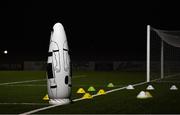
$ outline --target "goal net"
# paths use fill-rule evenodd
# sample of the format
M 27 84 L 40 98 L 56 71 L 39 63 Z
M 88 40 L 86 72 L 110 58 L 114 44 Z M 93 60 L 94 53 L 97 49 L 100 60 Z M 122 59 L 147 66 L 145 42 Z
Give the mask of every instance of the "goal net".
M 180 31 L 175 31 L 161 30 L 153 28 L 148 25 L 147 28 L 147 82 L 156 81 L 164 81 L 180 82 Z

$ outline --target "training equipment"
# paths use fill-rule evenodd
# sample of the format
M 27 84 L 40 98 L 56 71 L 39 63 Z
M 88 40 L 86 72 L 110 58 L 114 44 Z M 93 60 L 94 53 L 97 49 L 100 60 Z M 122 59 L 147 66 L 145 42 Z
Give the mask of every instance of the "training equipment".
M 99 95 L 103 95 L 106 94 L 104 89 L 100 89 L 97 94 Z
M 110 83 L 106 86 L 110 88 L 114 87 L 114 84 L 113 83 Z
M 171 90 L 177 90 L 179 89 L 175 86 L 177 85 L 172 85 L 170 89 Z
M 43 98 L 43 100 L 47 101 L 48 100 L 49 100 L 48 94 L 46 94 Z
M 53 31 L 51 34 L 49 49 L 48 55 L 47 68 L 47 77 L 48 95 L 50 99 L 49 102 L 51 104 L 66 104 L 70 103 L 71 85 L 70 63 L 70 59 L 68 51 L 69 51 L 68 46 L 68 45 L 64 29 L 62 25 L 63 24 L 57 23 L 53 26 Z
M 86 93 L 84 89 L 83 88 L 79 88 L 77 92 L 75 93 Z
M 151 96 L 150 92 L 146 91 L 145 94 L 147 97 L 148 98 L 152 98 L 152 94 Z
M 180 81 L 180 31 L 171 31 L 156 29 L 148 25 L 147 28 L 147 82 L 156 81 L 170 81 L 177 82 L 179 79 Z
M 93 98 L 92 95 L 88 94 L 90 93 L 85 93 L 83 97 L 81 98 L 86 99 L 92 99 Z
M 129 85 L 125 88 L 128 90 L 133 90 L 135 88 L 131 85 Z
M 94 87 L 92 86 L 91 85 L 88 89 L 88 91 L 96 91 Z
M 145 92 L 146 91 L 141 91 L 137 96 L 138 99 L 143 99 L 152 98 L 152 95 L 148 92 L 147 91 Z
M 138 99 L 143 99 L 147 98 L 147 97 L 144 91 L 141 91 L 137 96 Z
M 154 90 L 154 87 L 151 85 L 147 85 L 149 86 L 145 89 L 150 90 Z

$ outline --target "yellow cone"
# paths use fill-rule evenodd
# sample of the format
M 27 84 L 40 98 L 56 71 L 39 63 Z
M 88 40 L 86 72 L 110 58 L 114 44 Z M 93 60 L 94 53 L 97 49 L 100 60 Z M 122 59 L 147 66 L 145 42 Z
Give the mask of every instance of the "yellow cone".
M 77 92 L 78 93 L 86 93 L 84 89 L 83 88 L 79 88 Z
M 86 99 L 92 99 L 93 98 L 92 95 L 88 94 L 90 93 L 85 93 L 83 97 L 81 98 Z
M 43 98 L 43 100 L 47 101 L 48 100 L 49 100 L 48 94 L 46 94 Z
M 104 90 L 105 89 L 100 89 L 97 94 L 99 95 L 103 95 L 106 94 Z
M 145 93 L 148 98 L 152 98 L 152 94 L 151 96 L 150 92 L 146 91 Z

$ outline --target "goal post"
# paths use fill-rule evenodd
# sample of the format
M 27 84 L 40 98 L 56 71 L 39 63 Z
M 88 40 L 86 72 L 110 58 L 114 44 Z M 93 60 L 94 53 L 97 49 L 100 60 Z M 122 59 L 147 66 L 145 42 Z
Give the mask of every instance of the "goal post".
M 150 25 L 147 25 L 147 68 L 146 73 L 147 71 L 146 75 L 147 73 L 147 82 L 150 82 Z
M 164 43 L 162 39 L 161 41 L 161 79 L 165 78 L 164 77 Z
M 157 29 L 154 28 L 149 25 L 147 25 L 147 52 L 146 57 L 147 55 L 146 62 L 146 82 L 149 82 L 159 80 L 166 78 L 168 77 L 166 76 L 172 76 L 174 73 L 174 75 L 178 73 L 180 76 L 179 72 L 180 74 L 180 31 L 161 30 Z

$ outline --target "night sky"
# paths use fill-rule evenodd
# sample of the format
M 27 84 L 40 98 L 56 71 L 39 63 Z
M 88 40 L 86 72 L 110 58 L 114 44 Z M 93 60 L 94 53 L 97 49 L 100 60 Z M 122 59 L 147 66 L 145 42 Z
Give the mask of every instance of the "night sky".
M 146 54 L 146 25 L 149 24 L 154 27 L 162 29 L 175 30 L 180 29 L 180 22 L 179 13 L 180 9 L 177 5 L 177 7 L 170 3 L 164 4 L 160 6 L 157 2 L 126 2 L 107 2 L 103 1 L 99 2 L 95 1 L 83 2 L 84 1 L 74 2 L 71 1 L 67 2 L 44 1 L 14 2 L 7 1 L 6 3 L 1 4 L 0 12 L 1 18 L 1 29 L 0 48 L 1 52 L 6 49 L 9 51 L 8 56 L 9 59 L 17 59 L 29 60 L 33 59 L 42 60 L 46 60 L 49 45 L 50 35 L 53 25 L 57 22 L 61 22 L 65 29 L 69 45 L 72 60 L 141 60 L 145 60 Z

